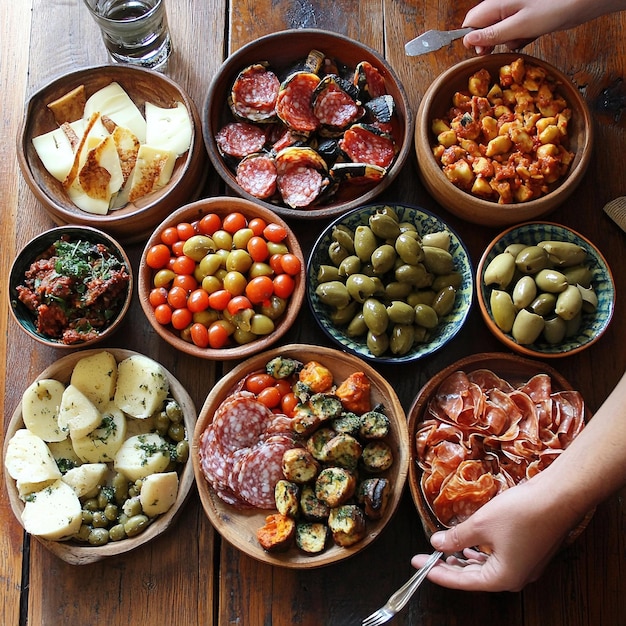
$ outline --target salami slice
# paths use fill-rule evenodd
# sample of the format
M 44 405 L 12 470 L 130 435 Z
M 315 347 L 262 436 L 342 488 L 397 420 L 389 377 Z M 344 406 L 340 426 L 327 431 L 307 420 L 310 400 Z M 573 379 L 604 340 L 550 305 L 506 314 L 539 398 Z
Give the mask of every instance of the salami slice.
M 235 115 L 256 122 L 266 121 L 275 117 L 275 107 L 280 85 L 278 78 L 265 64 L 258 63 L 250 66 L 241 71 L 233 85 L 231 93 L 231 107 Z
M 284 202 L 288 206 L 294 208 L 304 208 L 313 204 L 319 197 L 324 187 L 324 178 L 318 170 L 312 167 L 295 165 L 288 168 L 282 175 L 278 177 L 277 184 L 279 191 Z
M 396 152 L 394 143 L 391 137 L 379 131 L 374 127 L 361 124 L 356 124 L 344 132 L 344 136 L 340 141 L 340 147 L 348 156 L 354 162 L 372 164 L 385 168 L 389 167 L 394 160 Z
M 313 94 L 320 80 L 318 75 L 308 72 L 296 72 L 288 79 L 279 92 L 276 104 L 276 112 L 279 118 L 290 128 L 297 131 L 309 133 L 317 130 L 320 124 L 313 111 Z
M 258 126 L 247 122 L 230 122 L 220 129 L 216 136 L 216 141 L 218 148 L 222 154 L 232 157 L 238 158 L 242 158 L 251 154 L 261 151 L 266 141 L 266 135 L 264 130 Z
M 347 93 L 333 80 L 323 79 L 324 89 L 316 94 L 313 109 L 314 114 L 321 124 L 335 128 L 342 129 L 347 127 L 363 115 L 363 109 L 357 104 L 351 96 Z
M 362 61 L 355 67 L 354 84 L 358 87 L 360 95 L 365 99 L 373 99 L 387 94 L 384 77 L 377 68 L 367 61 Z
M 236 181 L 242 188 L 253 196 L 260 199 L 267 199 L 275 194 L 277 187 L 277 171 L 275 161 L 270 155 L 262 154 L 253 154 L 246 157 L 239 163 L 236 172 Z

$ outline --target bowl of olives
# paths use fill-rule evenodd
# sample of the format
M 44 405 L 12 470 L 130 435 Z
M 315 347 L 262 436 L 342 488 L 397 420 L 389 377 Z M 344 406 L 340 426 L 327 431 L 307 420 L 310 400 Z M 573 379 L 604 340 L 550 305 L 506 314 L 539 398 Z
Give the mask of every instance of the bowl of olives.
M 310 307 L 323 332 L 344 350 L 371 361 L 397 363 L 414 361 L 433 353 L 455 337 L 462 327 L 471 308 L 474 282 L 471 260 L 465 245 L 454 231 L 437 216 L 419 207 L 390 203 L 379 203 L 360 207 L 335 220 L 322 233 L 315 244 L 307 264 L 307 296 Z
M 581 234 L 567 227 L 551 222 L 528 222 L 505 230 L 490 243 L 483 254 L 477 269 L 477 298 L 482 316 L 493 335 L 515 352 L 528 356 L 554 358 L 572 355 L 595 343 L 605 332 L 613 316 L 615 300 L 615 288 L 611 271 L 604 257 L 595 245 Z

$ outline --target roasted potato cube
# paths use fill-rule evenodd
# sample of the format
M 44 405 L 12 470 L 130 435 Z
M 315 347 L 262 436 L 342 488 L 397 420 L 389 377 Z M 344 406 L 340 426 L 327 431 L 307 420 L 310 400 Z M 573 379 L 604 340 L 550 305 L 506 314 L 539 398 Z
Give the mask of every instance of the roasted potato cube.
M 316 415 L 308 404 L 300 404 L 296 406 L 291 424 L 292 431 L 300 435 L 308 435 L 315 431 L 318 428 L 322 421 L 319 416 Z
M 364 538 L 366 531 L 366 523 L 365 516 L 362 509 L 356 505 L 350 504 L 337 507 L 331 509 L 328 525 L 333 537 L 333 541 L 339 546 L 346 547 L 353 545 Z
M 339 417 L 343 411 L 343 406 L 339 398 L 334 395 L 326 393 L 316 393 L 309 399 L 309 405 L 314 413 L 322 420 L 325 421 Z
M 327 520 L 331 508 L 324 502 L 323 502 L 316 497 L 314 485 L 302 485 L 300 496 L 300 509 L 302 516 L 308 520 L 315 521 L 320 521 Z
M 278 356 L 268 361 L 265 368 L 267 373 L 277 379 L 284 379 L 300 371 L 303 365 L 300 361 L 286 357 Z
M 346 412 L 336 419 L 332 421 L 332 427 L 336 433 L 345 433 L 354 436 L 358 435 L 362 420 L 361 416 L 351 412 Z
M 321 552 L 325 549 L 329 535 L 329 529 L 326 524 L 319 522 L 303 522 L 296 525 L 296 533 L 295 537 L 296 545 L 303 551 L 310 554 L 316 554 Z
M 354 372 L 347 377 L 340 385 L 335 392 L 346 410 L 361 414 L 371 409 L 370 398 L 371 383 L 367 377 L 363 372 Z
M 386 437 L 389 433 L 390 427 L 390 423 L 388 417 L 380 411 L 373 410 L 363 414 L 362 419 L 361 426 L 359 430 L 359 435 L 366 439 L 378 439 Z
M 286 479 L 297 484 L 301 484 L 313 481 L 318 475 L 320 468 L 318 463 L 310 452 L 304 448 L 293 448 L 285 451 L 282 461 L 282 471 Z
M 353 473 L 344 468 L 336 467 L 322 469 L 315 482 L 315 494 L 317 498 L 332 508 L 340 505 L 344 503 L 352 497 L 356 488 L 356 479 Z
M 330 370 L 316 361 L 308 361 L 299 372 L 299 381 L 305 384 L 315 393 L 319 393 L 329 391 L 333 385 L 333 376 Z
M 357 501 L 363 506 L 366 517 L 373 519 L 379 519 L 383 516 L 391 494 L 391 485 L 388 479 L 382 478 L 370 478 L 361 482 L 357 491 Z
M 294 519 L 280 513 L 277 513 L 266 516 L 265 525 L 257 530 L 257 539 L 264 550 L 271 552 L 278 552 L 287 550 L 292 544 L 294 540 L 296 532 L 296 523 Z
M 340 433 L 325 443 L 322 452 L 322 456 L 327 463 L 349 469 L 355 469 L 361 456 L 362 450 L 362 446 L 358 440 L 349 434 L 344 433 Z
M 299 512 L 299 504 L 300 488 L 296 483 L 286 480 L 279 480 L 275 487 L 275 501 L 278 512 L 284 515 L 295 518 Z
M 306 443 L 306 447 L 307 449 L 317 461 L 325 461 L 324 452 L 324 446 L 326 442 L 335 437 L 337 433 L 333 428 L 327 427 L 321 427 L 311 434 Z
M 393 464 L 393 453 L 390 446 L 384 441 L 380 440 L 376 440 L 368 443 L 363 449 L 361 459 L 366 470 L 373 473 L 385 471 Z

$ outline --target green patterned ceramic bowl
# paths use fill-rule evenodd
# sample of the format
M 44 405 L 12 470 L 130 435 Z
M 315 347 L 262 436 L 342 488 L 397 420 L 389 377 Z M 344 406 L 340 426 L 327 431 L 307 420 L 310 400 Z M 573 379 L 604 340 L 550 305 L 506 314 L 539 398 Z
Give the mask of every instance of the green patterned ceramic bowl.
M 358 356 L 375 362 L 404 363 L 416 360 L 431 354 L 453 339 L 463 326 L 471 307 L 474 288 L 473 270 L 468 251 L 456 233 L 437 216 L 419 207 L 390 203 L 380 203 L 360 207 L 335 220 L 320 235 L 310 256 L 307 268 L 307 297 L 314 316 L 324 333 L 343 349 Z M 362 294 L 346 303 L 340 286 L 331 297 L 340 300 L 337 305 L 329 300 L 323 284 L 333 278 L 332 271 L 324 273 L 328 267 L 337 267 L 340 274 L 345 274 L 344 267 L 339 268 L 337 252 L 342 255 L 342 251 L 332 250 L 340 245 L 336 240 L 338 231 L 356 233 L 358 226 L 369 226 L 371 216 L 383 214 L 390 211 L 396 214 L 399 224 L 412 224 L 420 239 L 428 235 L 426 243 L 434 233 L 444 233 L 450 258 L 444 260 L 443 265 L 451 264 L 452 272 L 444 271 L 445 267 L 437 267 L 439 276 L 430 271 L 433 285 L 422 285 L 422 279 L 415 283 L 408 288 L 390 284 L 399 282 L 395 268 L 378 273 L 376 316 L 380 324 L 381 304 L 387 311 L 387 328 L 381 332 L 368 332 L 361 321 L 353 319 L 369 306 L 361 302 Z M 402 319 L 408 309 L 397 311 L 387 309 L 393 301 L 401 301 L 413 307 L 419 302 L 439 312 L 434 326 L 429 322 L 428 327 Z M 348 273 L 369 274 L 368 261 L 362 261 L 356 271 L 353 263 Z M 452 280 L 456 284 L 447 286 L 448 280 L 444 276 L 452 273 L 456 275 Z M 338 276 L 337 281 L 347 285 L 347 276 Z M 386 243 L 382 237 L 377 237 L 377 244 Z M 348 251 L 349 256 L 354 256 L 354 252 Z
M 565 226 L 549 222 L 528 222 L 507 229 L 495 238 L 485 250 L 477 268 L 477 298 L 483 319 L 494 336 L 511 349 L 523 355 L 544 358 L 555 358 L 567 356 L 577 353 L 596 342 L 606 330 L 613 316 L 615 300 L 615 286 L 611 271 L 605 259 L 596 246 L 584 236 Z M 585 289 L 591 288 L 597 298 L 595 308 L 586 305 L 580 317 L 571 322 L 564 339 L 556 343 L 548 342 L 543 331 L 533 343 L 518 343 L 511 332 L 504 332 L 494 321 L 491 300 L 493 290 L 498 288 L 497 284 L 485 285 L 485 271 L 493 259 L 513 244 L 535 245 L 543 241 L 569 242 L 582 247 L 587 254 L 582 264 L 588 271 L 589 284 L 584 284 Z M 555 314 L 551 311 L 543 317 L 554 320 Z M 556 267 L 561 272 L 569 273 L 571 269 Z M 512 291 L 511 286 L 504 291 Z M 520 277 L 516 274 L 515 282 Z

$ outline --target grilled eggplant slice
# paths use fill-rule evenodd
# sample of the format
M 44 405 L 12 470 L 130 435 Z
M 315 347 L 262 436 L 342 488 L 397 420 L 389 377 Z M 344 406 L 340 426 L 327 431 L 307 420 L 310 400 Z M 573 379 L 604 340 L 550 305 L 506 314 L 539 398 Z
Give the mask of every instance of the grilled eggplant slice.
M 285 451 L 282 461 L 282 471 L 286 479 L 297 484 L 301 484 L 313 481 L 318 475 L 320 468 L 318 463 L 309 451 L 304 448 L 293 448 Z
M 296 533 L 295 537 L 296 545 L 303 551 L 310 554 L 315 554 L 320 553 L 325 550 L 329 535 L 329 528 L 325 523 L 317 522 L 301 522 L 296 525 Z
M 347 547 L 353 545 L 363 539 L 366 533 L 366 523 L 365 516 L 362 509 L 358 506 L 353 504 L 348 504 L 331 509 L 328 524 L 334 541 L 338 546 Z
M 391 493 L 391 485 L 388 479 L 381 477 L 369 478 L 361 482 L 357 491 L 357 500 L 363 507 L 366 517 L 373 519 L 381 519 L 386 509 Z
M 373 440 L 364 446 L 361 458 L 364 467 L 368 472 L 375 473 L 381 472 L 387 470 L 392 465 L 394 460 L 392 450 L 388 443 L 382 440 Z
M 279 480 L 276 485 L 275 490 L 275 501 L 278 512 L 289 517 L 296 518 L 299 512 L 300 488 L 296 483 L 286 480 Z
M 315 494 L 317 498 L 331 507 L 336 507 L 346 502 L 354 495 L 356 488 L 356 479 L 354 474 L 345 468 L 337 467 L 330 467 L 322 470 L 315 481 Z

